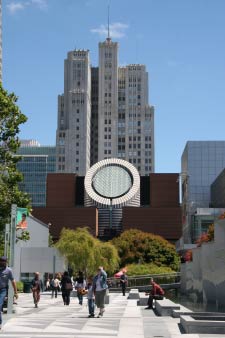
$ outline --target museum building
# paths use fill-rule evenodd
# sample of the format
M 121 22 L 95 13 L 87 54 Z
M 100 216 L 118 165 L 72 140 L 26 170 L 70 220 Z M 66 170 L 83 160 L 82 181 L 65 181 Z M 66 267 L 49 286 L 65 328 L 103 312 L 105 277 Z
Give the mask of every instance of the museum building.
M 34 207 L 32 214 L 43 222 L 50 225 L 50 233 L 56 241 L 59 238 L 62 228 L 76 229 L 78 227 L 88 227 L 93 235 L 103 240 L 109 239 L 119 235 L 123 231 L 134 228 L 161 236 L 174 243 L 181 235 L 182 222 L 181 219 L 181 210 L 179 200 L 179 173 L 159 174 L 149 174 L 149 176 L 140 176 L 136 168 L 130 163 L 124 160 L 113 158 L 100 161 L 93 165 L 87 172 L 85 177 L 76 174 L 64 173 L 51 173 L 47 175 L 46 207 Z

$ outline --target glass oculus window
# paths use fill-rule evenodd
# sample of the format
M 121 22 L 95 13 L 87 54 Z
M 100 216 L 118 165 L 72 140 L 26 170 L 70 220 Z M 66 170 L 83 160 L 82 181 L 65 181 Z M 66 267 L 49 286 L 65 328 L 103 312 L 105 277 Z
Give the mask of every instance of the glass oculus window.
M 96 193 L 101 196 L 108 198 L 117 198 L 126 194 L 131 188 L 133 183 L 132 178 L 128 171 L 124 168 L 120 166 L 116 165 L 109 165 L 111 166 L 106 166 L 98 170 L 98 171 L 93 178 L 92 182 L 92 186 Z

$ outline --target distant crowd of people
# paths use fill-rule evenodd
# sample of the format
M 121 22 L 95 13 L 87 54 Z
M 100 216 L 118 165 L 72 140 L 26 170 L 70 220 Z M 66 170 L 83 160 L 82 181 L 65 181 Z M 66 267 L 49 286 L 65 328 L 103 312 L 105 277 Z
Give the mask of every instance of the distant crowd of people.
M 99 309 L 98 317 L 102 317 L 105 310 L 105 300 L 107 291 L 111 284 L 107 278 L 107 274 L 103 268 L 104 267 L 99 267 L 95 276 L 90 276 L 86 279 L 82 271 L 79 271 L 75 278 L 70 278 L 68 271 L 65 271 L 62 276 L 59 274 L 57 274 L 51 279 L 48 278 L 45 285 L 45 291 L 51 291 L 51 297 L 56 299 L 58 295 L 58 291 L 61 291 L 64 305 L 70 305 L 70 297 L 71 291 L 76 290 L 79 304 L 83 306 L 83 299 L 84 295 L 87 295 L 89 313 L 89 317 L 95 317 L 95 306 Z M 32 281 L 31 285 L 35 307 L 38 307 L 38 303 L 40 299 L 40 292 L 44 290 L 43 284 L 39 277 L 39 273 L 37 271 L 33 280 Z M 121 290 L 124 297 L 128 283 L 128 276 L 123 271 L 119 278 L 119 282 L 121 286 Z
M 39 272 L 36 272 L 33 279 L 31 283 L 31 288 L 33 295 L 34 305 L 37 309 L 40 299 L 40 295 L 41 291 L 51 291 L 51 298 L 57 298 L 58 294 L 58 290 L 62 292 L 62 297 L 64 305 L 70 305 L 70 295 L 74 288 L 77 292 L 77 296 L 79 304 L 83 306 L 83 299 L 84 295 L 87 295 L 89 315 L 89 317 L 95 317 L 95 308 L 96 306 L 99 310 L 97 317 L 102 317 L 105 310 L 105 298 L 108 287 L 107 280 L 107 274 L 103 268 L 104 267 L 99 267 L 95 276 L 89 277 L 86 279 L 82 271 L 79 271 L 77 275 L 74 279 L 69 276 L 69 272 L 65 271 L 62 276 L 57 274 L 51 279 L 46 280 L 45 289 L 41 280 Z

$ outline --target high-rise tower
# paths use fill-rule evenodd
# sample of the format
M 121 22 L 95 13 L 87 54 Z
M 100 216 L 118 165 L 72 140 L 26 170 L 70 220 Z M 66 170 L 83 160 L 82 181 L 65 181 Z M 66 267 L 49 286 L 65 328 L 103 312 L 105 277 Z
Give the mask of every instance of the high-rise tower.
M 117 145 L 118 123 L 118 43 L 114 42 L 108 37 L 105 42 L 99 44 L 99 83 L 98 106 L 98 161 L 108 158 L 113 158 L 118 157 Z
M 90 68 L 89 51 L 79 51 L 69 52 L 65 65 L 65 84 L 64 95 L 59 96 L 58 113 L 57 146 L 57 172 L 74 172 L 84 176 L 89 166 L 99 161 L 110 158 L 119 158 L 133 164 L 142 176 L 154 172 L 154 108 L 148 104 L 148 75 L 145 65 L 137 64 L 131 64 L 124 67 L 118 67 L 118 42 L 113 42 L 109 35 L 104 42 L 99 43 L 99 67 Z
M 76 50 L 69 52 L 64 64 L 64 94 L 58 96 L 58 125 L 56 139 L 57 158 L 56 169 L 59 172 L 64 172 L 71 173 L 75 172 L 81 175 L 85 175 L 90 166 L 90 130 L 91 108 L 91 70 L 88 50 Z
M 149 106 L 148 101 L 148 74 L 144 65 L 134 64 L 123 67 L 118 67 L 118 43 L 113 43 L 109 36 L 105 42 L 99 44 L 99 53 L 98 104 L 98 140 L 93 133 L 92 144 L 98 144 L 98 160 L 117 157 L 126 160 L 134 165 L 142 176 L 154 171 L 154 108 Z M 93 165 L 97 160 L 92 160 Z

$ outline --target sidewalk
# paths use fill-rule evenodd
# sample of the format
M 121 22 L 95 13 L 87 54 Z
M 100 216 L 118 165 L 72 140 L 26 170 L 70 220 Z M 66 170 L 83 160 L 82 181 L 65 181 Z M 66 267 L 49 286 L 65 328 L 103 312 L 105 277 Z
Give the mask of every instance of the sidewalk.
M 179 327 L 179 319 L 170 317 L 159 317 L 151 310 L 145 310 L 144 307 L 137 306 L 137 300 L 130 300 L 117 293 L 110 293 L 110 304 L 106 306 L 106 310 L 102 318 L 88 318 L 87 300 L 85 298 L 83 306 L 79 306 L 77 298 L 72 297 L 70 306 L 64 306 L 60 294 L 57 299 L 51 298 L 50 294 L 44 293 L 41 297 L 39 308 L 34 308 L 32 294 L 21 294 L 18 300 L 18 305 L 15 305 L 16 314 L 10 315 L 3 315 L 3 327 L 0 336 L 6 338 L 98 338 L 108 338 L 112 337 L 121 338 L 194 338 L 208 338 L 223 337 L 223 335 L 213 335 L 181 334 Z

